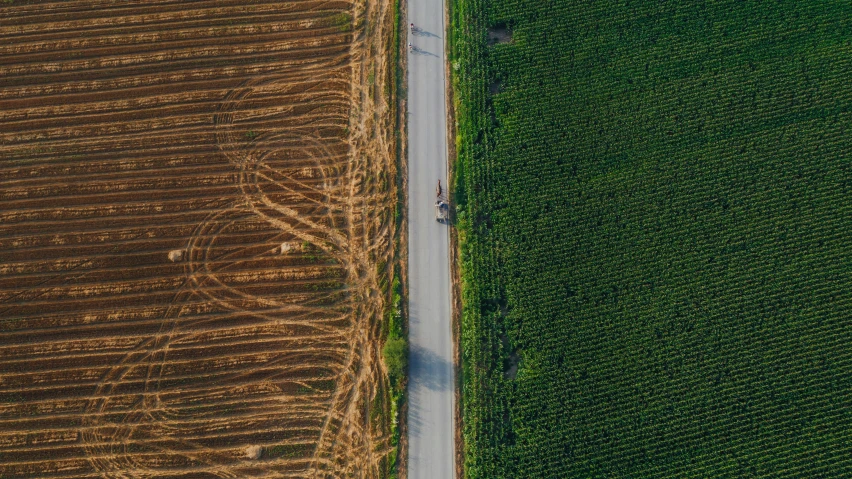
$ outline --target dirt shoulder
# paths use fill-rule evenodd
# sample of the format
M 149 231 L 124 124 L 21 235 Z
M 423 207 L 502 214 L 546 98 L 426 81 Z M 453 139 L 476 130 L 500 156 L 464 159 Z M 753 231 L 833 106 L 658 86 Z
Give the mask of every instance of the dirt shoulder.
M 407 74 L 408 70 L 407 57 L 400 35 L 396 45 L 391 46 L 396 49 L 396 58 L 399 58 L 395 74 L 396 82 L 395 91 L 397 114 L 396 118 L 399 146 L 397 150 L 397 159 L 398 171 L 397 175 L 398 201 L 396 214 L 398 218 L 397 225 L 397 239 L 394 246 L 397 251 L 398 262 L 404 294 L 403 301 L 403 316 L 405 320 L 404 330 L 407 337 L 408 326 L 407 322 L 408 314 L 409 281 L 408 270 L 408 168 L 407 113 L 407 101 L 403 94 L 408 89 Z M 398 412 L 400 437 L 397 454 L 398 474 L 399 479 L 407 479 L 408 453 L 408 422 L 407 379 L 404 394 L 404 399 Z M 400 33 L 404 30 L 402 19 L 407 18 L 407 2 L 400 0 L 390 0 L 397 5 L 399 13 L 397 28 Z
M 462 403 L 462 380 L 463 371 L 461 361 L 461 320 L 462 304 L 461 300 L 460 263 L 458 243 L 458 234 L 456 228 L 450 228 L 450 264 L 452 304 L 453 364 L 455 372 L 455 391 L 454 434 L 456 479 L 464 478 L 464 445 Z M 450 6 L 446 5 L 444 14 L 445 18 L 445 70 L 447 74 L 445 79 L 447 126 L 448 187 L 451 205 L 456 204 L 454 196 L 455 168 L 457 155 L 456 146 L 456 123 L 454 93 L 451 79 L 452 65 L 450 59 L 451 46 L 448 33 L 451 27 Z

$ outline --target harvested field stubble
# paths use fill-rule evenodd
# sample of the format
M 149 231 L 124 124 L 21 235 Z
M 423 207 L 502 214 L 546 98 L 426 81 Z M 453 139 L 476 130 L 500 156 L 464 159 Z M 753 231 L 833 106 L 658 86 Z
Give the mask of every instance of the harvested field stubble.
M 393 176 L 395 143 L 388 100 L 368 93 L 367 68 L 387 76 L 383 59 L 392 18 L 385 3 L 356 0 L 322 2 L 222 1 L 132 3 L 99 1 L 15 2 L 0 8 L 0 477 L 86 478 L 189 477 L 376 477 L 389 450 L 388 423 L 371 421 L 367 410 L 387 386 L 377 353 L 384 303 L 375 262 L 389 262 L 394 186 L 380 179 Z

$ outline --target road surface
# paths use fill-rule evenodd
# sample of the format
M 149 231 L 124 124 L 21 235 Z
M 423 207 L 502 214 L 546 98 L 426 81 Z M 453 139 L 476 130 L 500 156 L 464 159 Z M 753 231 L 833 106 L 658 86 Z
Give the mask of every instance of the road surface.
M 409 0 L 409 22 L 415 24 L 415 32 L 408 31 L 408 40 L 415 48 L 408 52 L 408 106 L 409 294 L 409 337 L 410 343 L 408 435 L 408 478 L 413 479 L 454 479 L 454 374 L 452 359 L 451 309 L 448 226 L 435 220 L 436 187 L 439 179 L 445 196 L 447 181 L 447 163 L 444 50 L 444 0 Z

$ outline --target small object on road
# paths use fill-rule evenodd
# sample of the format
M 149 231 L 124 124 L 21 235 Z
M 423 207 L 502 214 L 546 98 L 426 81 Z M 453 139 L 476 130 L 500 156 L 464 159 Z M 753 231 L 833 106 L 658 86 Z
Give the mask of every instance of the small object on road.
M 447 204 L 440 200 L 435 202 L 436 216 L 436 221 L 440 223 L 440 222 L 444 222 L 447 220 L 448 206 Z
M 437 189 L 437 197 L 440 197 L 442 193 L 442 190 L 440 180 L 438 180 Z

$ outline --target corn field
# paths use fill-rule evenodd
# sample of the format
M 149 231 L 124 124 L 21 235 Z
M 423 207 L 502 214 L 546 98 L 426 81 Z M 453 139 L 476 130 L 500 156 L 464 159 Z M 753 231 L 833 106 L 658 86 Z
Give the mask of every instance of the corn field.
M 463 424 L 467 478 L 691 477 L 852 477 L 852 289 L 852 6 L 843 2 L 673 2 L 534 0 L 454 0 L 451 11 L 451 63 L 457 115 L 457 195 L 462 269 Z

